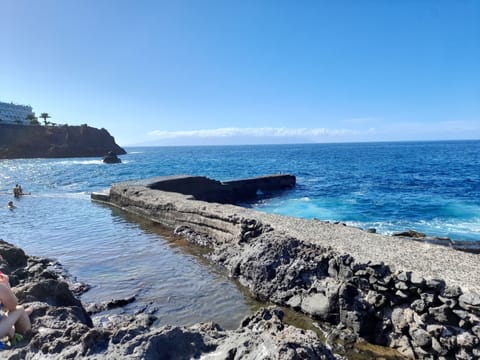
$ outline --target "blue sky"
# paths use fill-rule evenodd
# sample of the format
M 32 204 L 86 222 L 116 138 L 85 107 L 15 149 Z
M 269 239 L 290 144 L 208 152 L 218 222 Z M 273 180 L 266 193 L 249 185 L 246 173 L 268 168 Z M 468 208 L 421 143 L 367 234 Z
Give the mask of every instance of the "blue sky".
M 108 129 L 121 145 L 251 144 L 260 143 L 324 142 L 458 139 L 480 139 L 480 0 L 407 0 L 293 1 L 231 0 L 217 1 L 29 0 L 0 0 L 0 100 L 32 105 L 36 113 L 49 112 L 54 123 L 87 124 Z

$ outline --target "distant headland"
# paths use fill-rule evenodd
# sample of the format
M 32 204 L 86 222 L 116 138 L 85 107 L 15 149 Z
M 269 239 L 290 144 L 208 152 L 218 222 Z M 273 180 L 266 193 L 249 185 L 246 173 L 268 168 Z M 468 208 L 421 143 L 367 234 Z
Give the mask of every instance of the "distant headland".
M 93 128 L 85 124 L 77 126 L 60 125 L 47 121 L 51 116 L 47 113 L 42 113 L 40 116 L 45 124 L 41 125 L 30 106 L 20 105 L 0 102 L 0 159 L 29 158 L 84 157 L 101 157 L 110 152 L 117 155 L 126 154 L 125 150 L 115 143 L 115 139 L 104 129 Z

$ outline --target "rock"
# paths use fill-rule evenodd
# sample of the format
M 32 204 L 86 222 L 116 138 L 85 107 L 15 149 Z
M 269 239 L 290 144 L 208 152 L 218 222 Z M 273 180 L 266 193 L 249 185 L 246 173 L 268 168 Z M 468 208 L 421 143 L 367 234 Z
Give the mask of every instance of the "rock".
M 444 304 L 450 308 L 454 309 L 453 308 L 457 305 L 457 300 L 453 298 L 449 298 L 440 296 L 438 296 L 438 299 Z
M 287 301 L 287 305 L 293 308 L 294 309 L 299 309 L 302 303 L 302 297 L 299 295 L 294 295 Z
M 399 281 L 395 283 L 395 288 L 401 290 L 409 290 L 409 286 L 404 282 L 403 281 Z
M 457 341 L 457 345 L 461 346 L 461 347 L 470 349 L 478 345 L 479 343 L 479 338 L 473 335 L 468 332 L 465 331 L 459 334 L 458 334 L 456 339 Z
M 27 266 L 27 257 L 23 251 L 24 250 L 14 247 L 10 244 L 0 239 L 0 255 L 3 259 L 3 263 L 5 266 L 4 271 L 9 273 L 19 268 Z
M 477 326 L 473 326 L 472 329 L 473 334 L 475 334 L 479 339 L 480 337 L 480 325 L 475 325 Z
M 425 303 L 428 307 L 435 306 L 436 304 L 440 304 L 436 295 L 432 292 L 422 292 L 420 295 L 421 298 Z
M 391 236 L 401 237 L 420 238 L 426 237 L 426 234 L 413 230 L 409 230 L 407 231 L 395 233 Z
M 119 158 L 118 157 L 114 152 L 110 151 L 103 157 L 103 163 L 113 164 L 116 163 L 121 163 L 121 159 Z
M 92 304 L 87 308 L 87 312 L 91 315 L 92 314 L 98 313 L 106 310 L 110 310 L 115 308 L 122 307 L 131 303 L 135 301 L 136 297 L 135 296 L 131 296 L 131 297 L 120 299 L 116 299 L 112 300 L 99 304 Z
M 334 359 L 335 357 L 328 351 L 315 334 L 311 331 L 298 330 L 291 326 L 285 325 L 282 321 L 283 316 L 282 312 L 273 308 L 261 310 L 252 316 L 248 317 L 242 321 L 241 326 L 237 331 L 231 332 L 227 332 L 227 337 L 216 348 L 214 354 L 204 357 L 207 359 L 225 359 L 229 358 L 242 359 L 258 359 L 263 358 L 286 359 Z
M 399 281 L 405 283 L 410 282 L 411 276 L 411 272 L 400 271 L 396 276 Z
M 426 305 L 424 301 L 420 299 L 416 299 L 418 300 L 413 301 L 410 306 L 415 312 L 420 313 L 420 314 L 425 312 L 426 308 Z
M 480 252 L 480 246 L 477 241 L 461 241 L 456 240 L 452 241 L 451 245 L 454 249 L 470 253 L 479 254 Z
M 445 287 L 445 281 L 441 279 L 427 279 L 425 285 L 427 287 L 434 291 L 438 294 L 440 294 L 444 291 Z
M 392 310 L 391 317 L 391 322 L 393 326 L 396 333 L 403 333 L 408 330 L 411 324 L 413 324 L 413 310 L 406 308 L 402 308 L 398 307 Z
M 410 332 L 410 334 L 414 344 L 421 347 L 427 346 L 430 344 L 432 336 L 426 331 L 422 329 L 418 328 Z
M 462 296 L 462 290 L 457 286 L 448 286 L 447 284 L 441 294 L 443 297 L 450 298 L 455 298 L 460 296 L 461 294 Z
M 458 319 L 453 313 L 451 309 L 446 305 L 440 305 L 442 306 L 434 307 L 429 307 L 428 312 L 433 319 L 435 321 L 442 324 L 451 324 L 453 325 L 458 323 Z
M 320 319 L 328 319 L 331 315 L 331 309 L 330 302 L 327 296 L 324 294 L 317 293 L 304 297 L 301 306 L 301 310 L 306 313 L 311 315 L 312 317 Z
M 335 258 L 333 258 L 329 260 L 328 265 L 329 265 L 328 270 L 328 275 L 331 277 L 336 278 L 338 275 L 338 267 L 337 262 Z
M 432 324 L 434 325 L 427 325 L 426 330 L 429 334 L 436 338 L 440 337 L 440 336 L 445 330 L 445 326 L 436 324 Z
M 480 295 L 475 293 L 464 293 L 466 294 L 462 294 L 459 298 L 459 306 L 464 309 L 468 311 L 476 310 L 475 311 L 476 313 L 480 313 Z
M 443 347 L 438 340 L 434 337 L 432 338 L 431 339 L 431 347 L 435 355 L 440 355 L 442 356 L 447 354 L 448 352 L 448 350 L 444 348 Z
M 420 276 L 415 273 L 412 273 L 410 278 L 411 284 L 417 287 L 422 287 L 425 283 L 426 282 L 424 278 Z
M 397 345 L 397 347 L 398 351 L 408 359 L 412 359 L 416 358 L 415 353 L 411 344 L 410 341 L 407 336 L 403 336 L 398 340 Z
M 386 299 L 385 296 L 377 292 L 370 290 L 367 294 L 366 299 L 365 299 L 367 303 L 376 308 L 378 308 L 382 307 L 385 303 Z

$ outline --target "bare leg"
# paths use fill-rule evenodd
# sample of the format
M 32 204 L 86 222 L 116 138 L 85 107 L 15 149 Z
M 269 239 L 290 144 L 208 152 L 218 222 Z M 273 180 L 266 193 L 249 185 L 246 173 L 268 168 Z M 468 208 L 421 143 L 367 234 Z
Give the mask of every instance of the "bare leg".
M 21 314 L 18 320 L 15 324 L 15 331 L 23 334 L 30 330 L 31 328 L 31 323 L 29 317 L 30 312 L 31 314 L 31 310 L 30 308 L 28 312 L 21 306 L 17 306 L 17 309 L 14 311 L 21 311 Z
M 7 336 L 11 336 L 11 333 L 14 326 L 22 316 L 22 315 L 26 316 L 25 312 L 24 312 L 23 308 L 20 310 L 15 310 L 10 312 L 6 315 L 2 316 L 1 320 L 0 321 L 0 338 Z

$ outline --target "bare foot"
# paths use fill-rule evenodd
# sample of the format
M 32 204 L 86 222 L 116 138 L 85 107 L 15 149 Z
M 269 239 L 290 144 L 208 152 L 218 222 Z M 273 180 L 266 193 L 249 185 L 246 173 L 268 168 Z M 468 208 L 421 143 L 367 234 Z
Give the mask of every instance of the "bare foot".
M 30 316 L 34 309 L 32 308 L 34 307 L 27 307 L 29 308 L 25 308 L 25 313 L 29 316 Z

